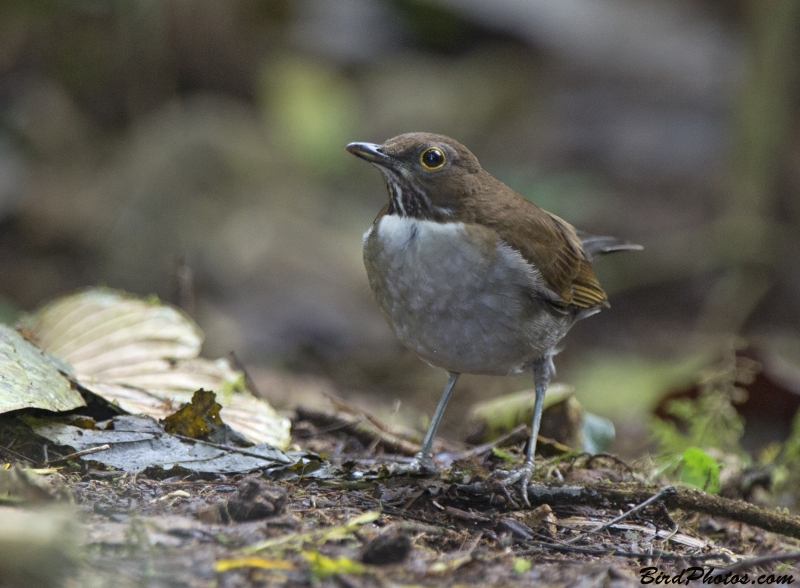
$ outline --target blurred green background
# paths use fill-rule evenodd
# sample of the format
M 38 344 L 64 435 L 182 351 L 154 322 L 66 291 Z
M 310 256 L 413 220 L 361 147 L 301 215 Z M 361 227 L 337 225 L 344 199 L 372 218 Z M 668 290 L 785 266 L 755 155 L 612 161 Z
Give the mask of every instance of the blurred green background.
M 576 385 L 578 399 L 636 438 L 657 395 L 688 380 L 730 335 L 741 334 L 785 358 L 787 367 L 800 364 L 800 151 L 797 80 L 800 4 L 794 0 L 266 0 L 3 0 L 0 4 L 0 319 L 7 322 L 63 292 L 100 284 L 183 304 L 207 333 L 206 355 L 234 352 L 247 365 L 263 394 L 282 406 L 299 399 L 272 396 L 266 370 L 275 368 L 317 376 L 331 382 L 339 393 L 388 412 L 397 398 L 411 417 L 433 410 L 446 377 L 398 346 L 371 298 L 361 260 L 361 236 L 387 198 L 380 174 L 342 149 L 350 140 L 381 142 L 402 132 L 427 131 L 450 135 L 470 147 L 489 171 L 547 210 L 592 233 L 617 235 L 645 245 L 645 252 L 614 255 L 595 264 L 613 308 L 574 327 L 557 359 L 558 379 Z M 444 430 L 457 432 L 469 402 L 531 385 L 527 378 L 462 378 Z

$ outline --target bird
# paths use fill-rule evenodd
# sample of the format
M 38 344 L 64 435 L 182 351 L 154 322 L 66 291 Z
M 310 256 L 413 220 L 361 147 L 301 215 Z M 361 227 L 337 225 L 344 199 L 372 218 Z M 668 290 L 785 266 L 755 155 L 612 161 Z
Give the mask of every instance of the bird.
M 506 375 L 531 371 L 535 389 L 534 413 L 524 461 L 500 481 L 507 486 L 519 483 L 523 499 L 528 504 L 528 486 L 533 474 L 534 457 L 544 397 L 554 368 L 552 359 L 559 343 L 575 322 L 609 307 L 608 299 L 597 278 L 591 263 L 594 255 L 643 247 L 616 238 L 589 235 L 539 207 L 485 171 L 472 153 L 458 141 L 442 135 L 418 132 L 399 135 L 381 144 L 354 142 L 346 145 L 345 150 L 377 167 L 383 174 L 389 198 L 363 237 L 363 256 L 369 283 L 380 310 L 398 339 L 428 364 L 447 370 L 449 377 L 420 449 L 406 470 L 416 473 L 438 472 L 432 451 L 435 434 L 460 374 Z

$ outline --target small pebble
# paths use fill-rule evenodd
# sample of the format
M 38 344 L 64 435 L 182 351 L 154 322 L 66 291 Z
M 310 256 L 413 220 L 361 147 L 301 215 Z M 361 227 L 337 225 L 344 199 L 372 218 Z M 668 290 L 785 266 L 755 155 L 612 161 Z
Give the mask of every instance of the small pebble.
M 405 560 L 410 552 L 412 547 L 411 541 L 407 535 L 399 535 L 389 534 L 379 536 L 370 541 L 365 547 L 362 557 L 363 563 L 378 565 L 397 564 Z
M 288 497 L 287 493 L 282 487 L 268 483 L 258 478 L 248 478 L 239 484 L 236 491 L 230 496 L 227 502 L 227 512 L 234 521 L 250 521 L 280 515 L 284 510 Z

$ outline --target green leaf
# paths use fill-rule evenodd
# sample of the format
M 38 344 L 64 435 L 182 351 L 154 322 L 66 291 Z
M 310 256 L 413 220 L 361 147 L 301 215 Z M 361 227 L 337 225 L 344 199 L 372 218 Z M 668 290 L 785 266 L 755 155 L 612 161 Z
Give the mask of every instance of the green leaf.
M 349 537 L 362 526 L 378 519 L 382 514 L 377 511 L 367 511 L 338 525 L 305 532 L 284 534 L 278 537 L 271 538 L 243 548 L 242 553 L 249 554 L 268 549 L 283 548 L 299 548 L 306 543 L 315 543 L 320 544 L 330 541 L 341 540 Z
M 312 579 L 317 580 L 338 574 L 360 574 L 366 571 L 365 566 L 359 562 L 343 556 L 333 558 L 325 555 L 317 551 L 303 551 L 302 555 L 310 563 Z
M 683 452 L 682 459 L 683 464 L 680 475 L 680 481 L 713 494 L 719 493 L 720 488 L 719 472 L 720 467 L 718 462 L 701 448 L 692 446 L 688 448 Z
M 515 457 L 511 454 L 497 447 L 493 447 L 492 450 L 493 455 L 502 459 L 503 459 L 506 465 L 513 465 L 517 461 Z
M 514 574 L 521 575 L 532 567 L 532 563 L 528 560 L 523 558 L 515 558 L 512 565 L 512 570 Z

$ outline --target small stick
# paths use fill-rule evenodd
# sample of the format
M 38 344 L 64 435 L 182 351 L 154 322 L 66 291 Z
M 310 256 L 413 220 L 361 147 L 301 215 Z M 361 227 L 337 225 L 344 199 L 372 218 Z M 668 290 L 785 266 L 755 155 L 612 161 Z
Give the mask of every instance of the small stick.
M 594 548 L 573 546 L 536 541 L 521 541 L 520 544 L 530 548 L 545 549 L 562 552 L 601 556 L 611 556 L 635 559 L 652 559 L 657 558 L 668 561 L 683 560 L 705 561 L 715 559 L 730 560 L 729 556 L 723 553 L 719 554 L 702 554 L 698 555 L 676 554 L 656 550 L 652 553 L 632 552 L 628 552 L 612 548 Z
M 677 493 L 676 487 L 671 486 L 666 486 L 649 498 L 636 506 L 608 522 L 601 524 L 578 535 L 564 542 L 566 544 L 573 543 L 589 534 L 597 532 L 608 528 L 618 523 L 627 518 L 651 504 L 662 499 L 667 496 L 673 495 Z
M 384 423 L 369 413 L 356 407 L 342 398 L 331 395 L 326 395 L 329 401 L 339 410 L 356 418 L 360 422 L 369 427 L 374 429 L 374 433 L 383 443 L 395 443 L 397 438 L 410 443 L 415 449 L 413 455 L 418 451 L 418 447 L 408 439 L 414 436 L 415 432 L 410 430 L 402 431 L 393 431 Z
M 477 457 L 488 453 L 495 448 L 508 444 L 511 444 L 528 438 L 528 427 L 522 423 L 510 431 L 488 443 L 476 446 L 471 449 L 462 452 L 455 455 L 455 459 L 467 459 L 471 457 Z
M 255 396 L 259 398 L 263 398 L 254 381 L 250 375 L 244 363 L 239 358 L 234 351 L 230 351 L 230 362 L 233 368 L 241 371 L 244 377 L 245 384 L 245 388 Z
M 17 458 L 28 461 L 30 463 L 35 463 L 35 460 L 32 459 L 11 449 L 11 448 L 0 445 L 0 450 L 7 452 Z
M 444 509 L 445 513 L 453 517 L 464 521 L 478 523 L 489 523 L 493 521 L 490 518 L 450 506 L 445 506 Z
M 177 434 L 173 434 L 173 436 L 186 441 L 207 445 L 230 453 L 237 453 L 246 456 L 257 458 L 266 461 L 271 461 L 270 457 L 266 456 L 240 448 L 228 445 L 220 444 L 213 442 L 189 437 Z M 220 456 L 218 455 L 200 459 L 184 460 L 184 462 L 205 461 L 215 459 Z M 291 464 L 291 457 L 289 461 L 280 461 L 280 463 L 287 464 Z M 271 460 L 276 462 L 279 460 Z
M 616 456 L 612 454 L 606 453 L 597 453 L 592 455 L 587 459 L 586 464 L 587 466 L 591 464 L 596 460 L 603 459 L 608 459 L 621 466 L 625 468 L 630 474 L 634 474 L 634 469 L 627 463 L 623 460 Z
M 800 560 L 800 552 L 786 552 L 782 553 L 745 559 L 744 559 L 718 571 L 716 571 L 710 575 L 710 579 L 747 569 L 773 563 L 790 560 Z
M 326 427 L 344 428 L 368 446 L 377 438 L 386 449 L 407 456 L 413 456 L 419 450 L 419 446 L 399 436 L 383 431 L 368 418 L 364 415 L 354 416 L 343 412 L 335 415 L 313 409 L 309 407 L 301 406 L 297 408 L 298 417 Z
M 56 463 L 78 457 L 104 451 L 110 449 L 110 443 L 86 449 L 52 460 L 50 464 Z

